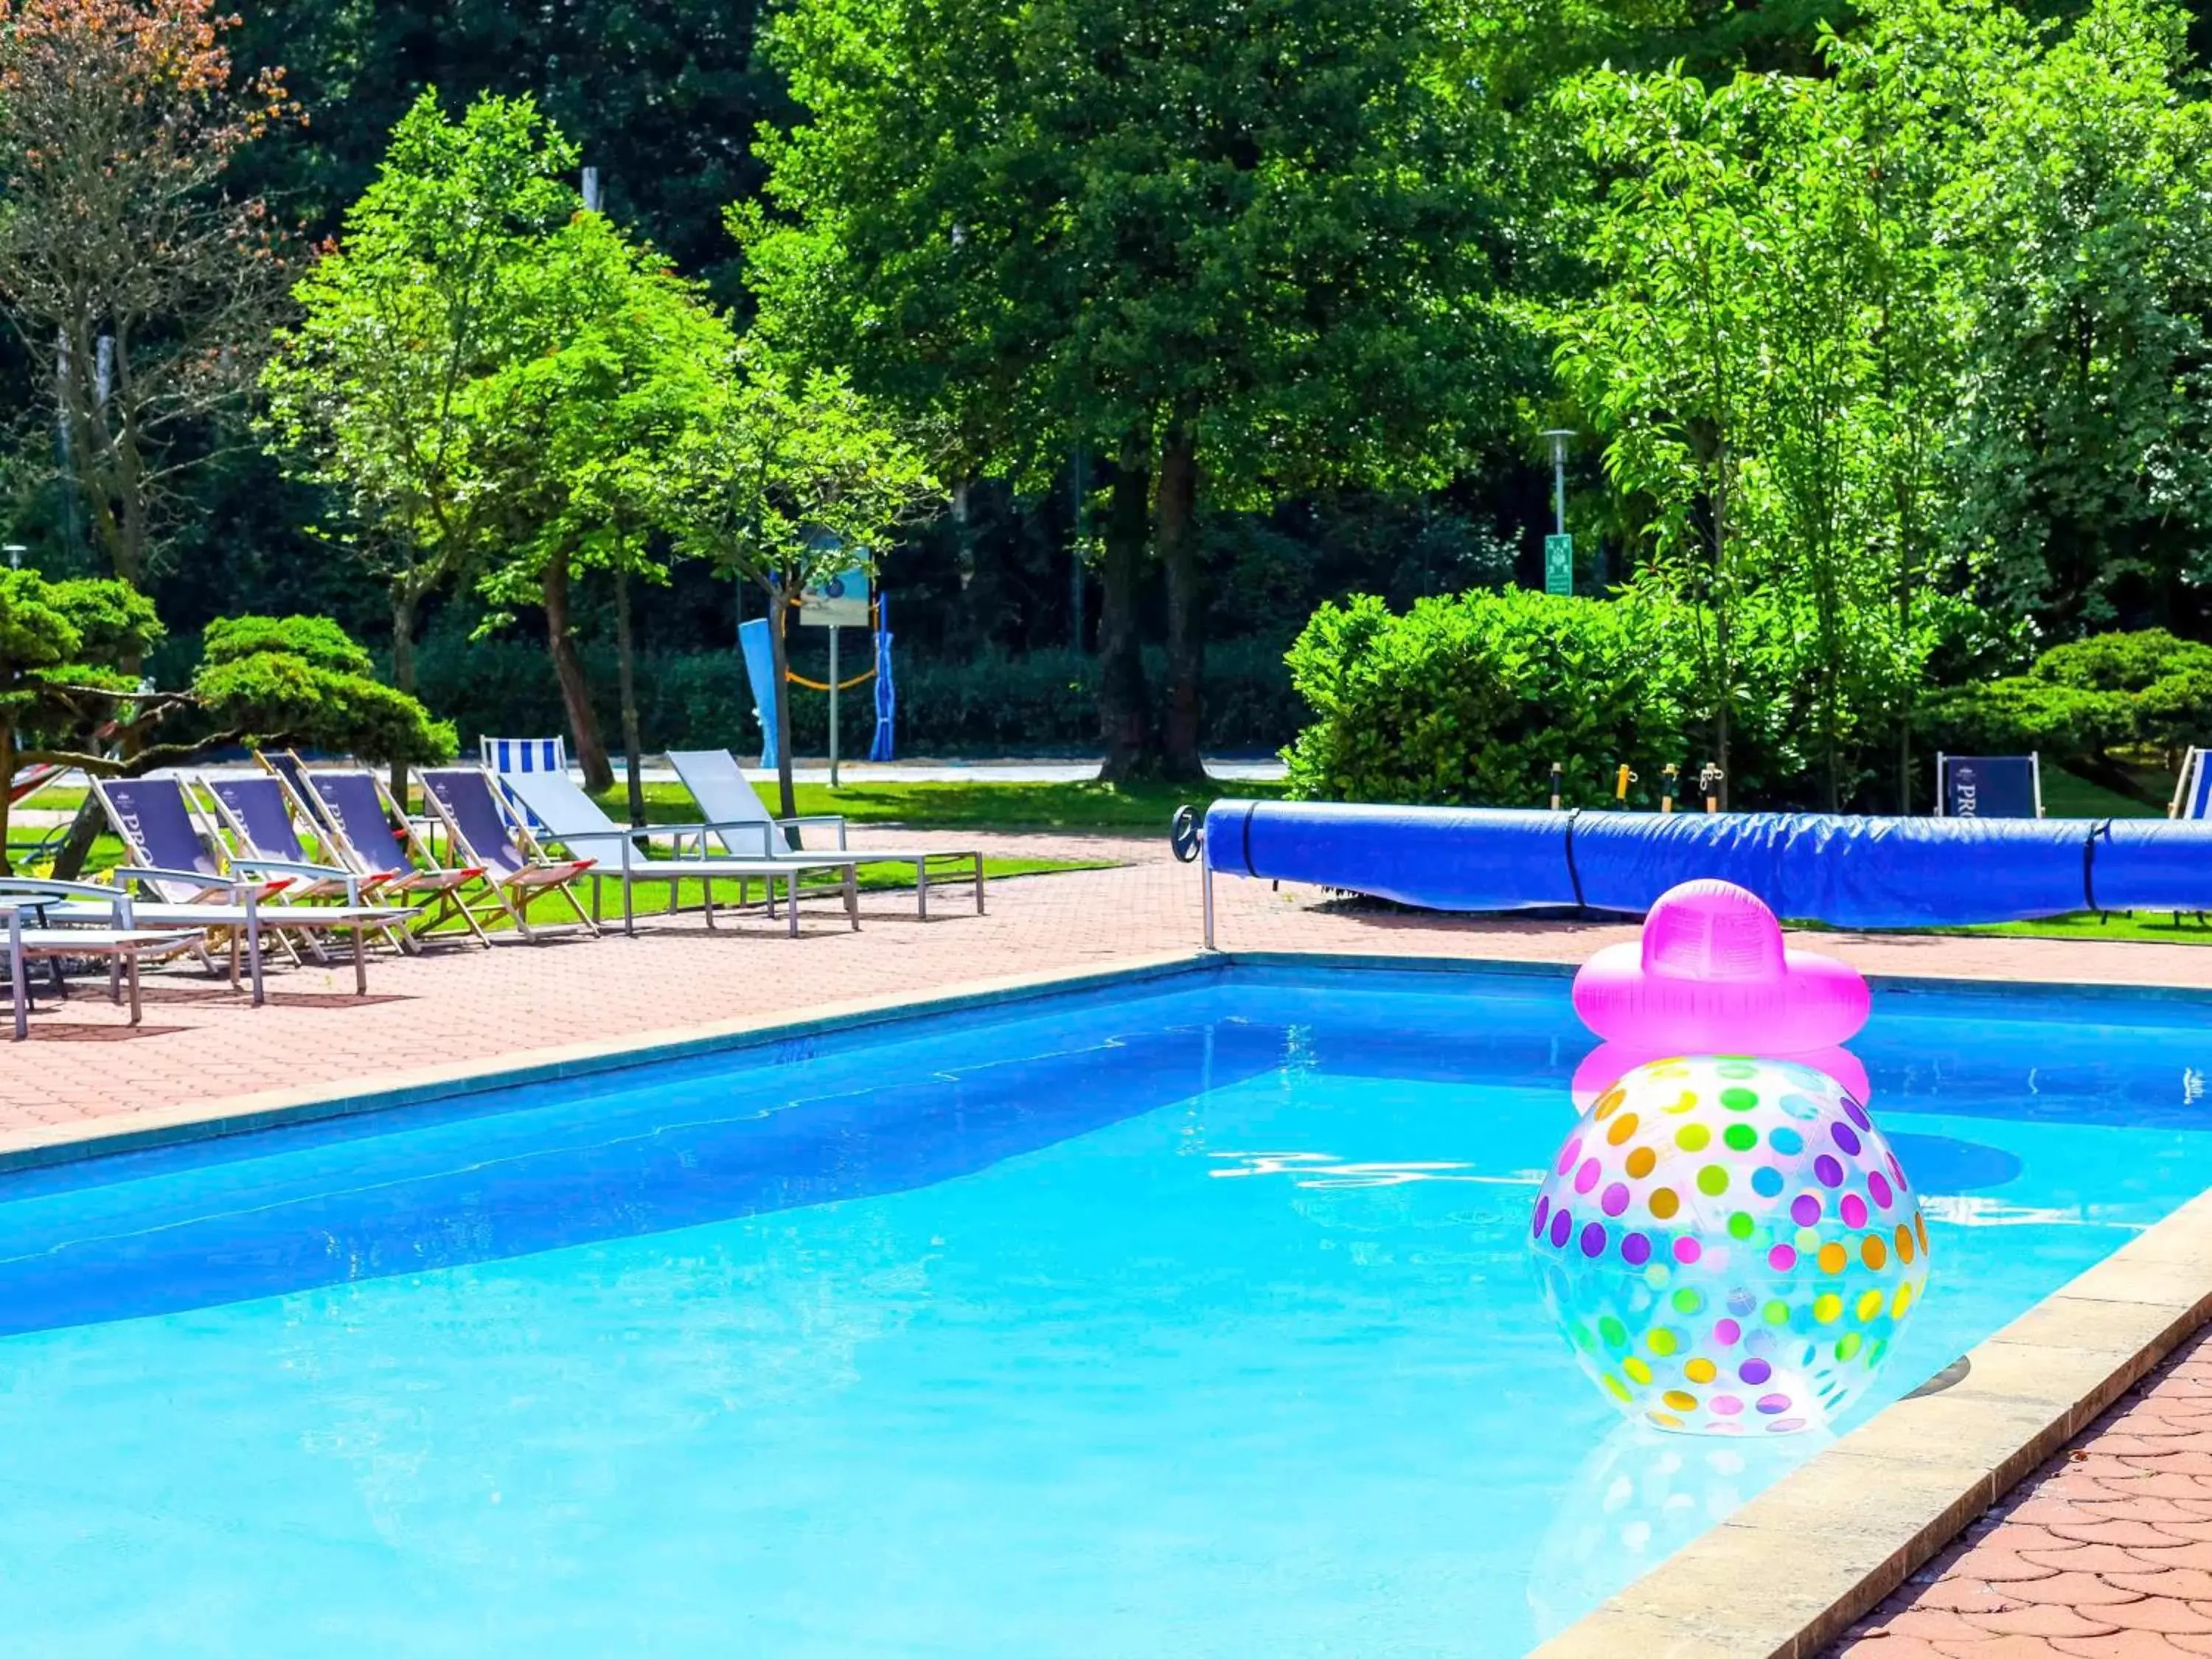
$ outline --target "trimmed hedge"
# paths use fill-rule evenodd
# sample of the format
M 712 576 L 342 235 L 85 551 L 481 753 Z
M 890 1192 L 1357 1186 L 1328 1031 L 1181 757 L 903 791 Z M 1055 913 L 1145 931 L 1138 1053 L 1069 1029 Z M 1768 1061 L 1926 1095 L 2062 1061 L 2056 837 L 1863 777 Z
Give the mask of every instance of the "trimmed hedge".
M 1291 795 L 1299 799 L 1499 806 L 1542 805 L 1550 764 L 1562 763 L 1566 803 L 1595 806 L 1610 799 L 1613 769 L 1625 762 L 1639 775 L 1638 801 L 1656 798 L 1662 767 L 1691 754 L 1686 735 L 1694 695 L 1690 654 L 1668 642 L 1680 614 L 1632 595 L 1604 601 L 1514 589 L 1424 599 L 1400 616 L 1372 595 L 1318 611 L 1289 653 L 1292 681 L 1316 715 L 1288 751 Z
M 2048 760 L 2109 769 L 2112 750 L 2140 744 L 2175 751 L 2212 738 L 2212 647 L 2153 629 L 2105 635 L 2051 647 L 2037 659 L 2027 673 L 1957 689 L 1931 701 L 1923 715 L 1923 730 L 1933 744 L 1959 752 L 2002 753 L 2036 750 Z
M 1006 756 L 1096 753 L 1099 748 L 1095 658 L 1062 651 L 965 662 L 897 662 L 898 751 L 902 756 Z M 426 640 L 417 658 L 420 695 L 430 708 L 455 722 L 466 748 L 480 735 L 525 736 L 565 732 L 566 721 L 545 649 L 534 640 L 495 640 L 471 643 L 450 638 Z M 757 753 L 760 737 L 747 687 L 733 652 L 647 653 L 638 663 L 641 736 L 646 750 L 724 746 Z M 1206 744 L 1216 752 L 1278 749 L 1295 733 L 1302 713 L 1279 650 L 1261 641 L 1237 641 L 1210 647 L 1207 663 Z M 586 645 L 582 652 L 610 749 L 620 749 L 616 666 L 612 649 Z M 794 753 L 818 757 L 827 752 L 827 696 L 794 686 L 792 694 Z M 841 698 L 841 751 L 848 757 L 865 757 L 875 727 L 872 684 L 863 684 Z M 820 679 L 826 671 L 817 651 L 800 659 L 798 671 Z M 847 677 L 867 665 L 858 649 L 844 659 Z M 1164 664 L 1156 655 L 1148 664 L 1156 681 Z

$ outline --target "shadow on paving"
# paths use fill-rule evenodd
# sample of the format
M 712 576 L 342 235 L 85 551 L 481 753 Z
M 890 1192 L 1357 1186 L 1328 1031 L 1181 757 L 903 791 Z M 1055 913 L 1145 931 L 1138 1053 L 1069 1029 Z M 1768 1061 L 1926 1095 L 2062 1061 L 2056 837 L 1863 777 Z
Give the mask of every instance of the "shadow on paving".
M 135 1027 L 119 1024 L 101 1024 L 96 1025 L 53 1022 L 50 1016 L 41 1015 L 32 1019 L 27 1040 L 34 1042 L 92 1043 L 117 1042 L 175 1034 L 195 1029 L 188 1026 L 144 1024 Z

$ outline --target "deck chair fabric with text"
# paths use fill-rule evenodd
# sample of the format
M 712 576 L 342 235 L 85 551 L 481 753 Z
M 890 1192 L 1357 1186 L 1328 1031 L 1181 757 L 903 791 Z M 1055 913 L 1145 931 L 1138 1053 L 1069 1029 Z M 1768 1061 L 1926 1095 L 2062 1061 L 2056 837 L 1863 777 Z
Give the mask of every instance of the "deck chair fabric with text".
M 582 929 L 596 935 L 599 927 L 575 896 L 573 884 L 593 867 L 594 859 L 551 859 L 544 854 L 527 827 L 495 786 L 492 775 L 479 767 L 425 768 L 419 772 L 426 802 L 463 862 L 478 868 L 510 921 L 526 939 L 535 940 L 541 931 L 528 920 L 529 905 L 541 897 L 555 895 L 568 904 Z
M 303 769 L 301 775 L 307 797 L 326 828 L 326 836 L 337 856 L 353 869 L 380 878 L 379 896 L 387 898 L 425 896 L 432 902 L 416 907 L 404 941 L 431 934 L 447 921 L 458 920 L 480 942 L 489 945 L 482 918 L 507 913 L 495 891 L 471 905 L 467 890 L 482 883 L 486 872 L 481 866 L 441 864 L 377 775 L 366 770 Z

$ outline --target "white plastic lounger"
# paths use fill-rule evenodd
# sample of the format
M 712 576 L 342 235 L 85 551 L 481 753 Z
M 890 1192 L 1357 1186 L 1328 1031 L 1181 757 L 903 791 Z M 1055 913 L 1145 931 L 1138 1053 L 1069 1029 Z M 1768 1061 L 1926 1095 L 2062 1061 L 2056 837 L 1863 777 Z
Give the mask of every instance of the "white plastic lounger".
M 773 859 L 805 859 L 814 855 L 792 846 L 788 830 L 811 825 L 834 826 L 838 850 L 865 864 L 910 865 L 915 873 L 918 916 L 927 918 L 932 863 L 953 865 L 952 880 L 972 879 L 977 914 L 985 912 L 984 856 L 975 848 L 933 848 L 899 853 L 851 849 L 848 843 L 848 821 L 841 815 L 816 815 L 780 820 L 771 816 L 730 750 L 669 752 L 666 758 L 727 851 L 740 857 L 759 853 Z
M 597 882 L 604 878 L 622 881 L 625 933 L 635 933 L 633 884 L 643 880 L 668 883 L 670 913 L 674 913 L 681 879 L 701 879 L 708 927 L 714 926 L 713 880 L 739 881 L 742 904 L 744 884 L 758 879 L 768 891 L 770 919 L 775 915 L 775 882 L 786 882 L 788 930 L 794 937 L 799 930 L 798 901 L 799 877 L 814 872 L 839 875 L 851 927 L 858 930 L 856 859 L 841 854 L 776 859 L 744 857 L 714 859 L 705 856 L 705 838 L 717 828 L 711 824 L 658 825 L 640 829 L 617 825 L 564 773 L 504 774 L 500 781 L 545 829 L 546 838 L 575 849 L 607 848 L 592 872 L 596 909 Z M 657 860 L 650 854 L 650 836 L 667 835 L 679 846 L 687 838 L 698 847 L 699 854 Z

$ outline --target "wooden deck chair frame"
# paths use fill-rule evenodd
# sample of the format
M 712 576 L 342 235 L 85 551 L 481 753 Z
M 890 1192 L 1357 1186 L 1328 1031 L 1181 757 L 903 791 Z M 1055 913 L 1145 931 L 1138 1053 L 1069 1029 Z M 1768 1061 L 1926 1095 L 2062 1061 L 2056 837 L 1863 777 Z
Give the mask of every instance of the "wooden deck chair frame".
M 458 850 L 465 863 L 481 868 L 480 880 L 523 938 L 534 943 L 540 935 L 526 918 L 529 904 L 549 893 L 556 891 L 574 912 L 578 926 L 596 938 L 602 931 L 574 890 L 574 884 L 592 869 L 594 860 L 550 858 L 494 774 L 478 768 L 492 801 L 519 848 L 534 861 L 533 865 L 505 876 L 475 848 L 460 824 L 424 780 L 421 787 L 428 811 L 444 833 L 449 847 Z M 417 769 L 421 770 L 466 770 L 463 768 Z
M 298 826 L 303 823 L 318 841 L 326 840 L 326 833 L 319 817 L 307 808 L 281 775 L 264 771 L 276 783 L 295 822 L 295 839 L 300 842 L 301 860 L 293 860 L 286 854 L 258 846 L 252 829 L 234 811 L 217 790 L 218 777 L 204 772 L 191 775 L 187 799 L 195 788 L 204 796 L 214 823 L 229 836 L 232 853 L 250 861 L 258 857 L 282 858 L 297 863 L 326 862 L 338 873 L 321 878 L 303 878 L 285 890 L 286 902 L 345 896 L 349 890 L 346 878 L 351 877 L 356 890 L 366 893 L 380 886 L 384 878 L 353 871 L 331 857 L 319 860 L 307 857 L 308 843 L 299 836 Z
M 2189 811 L 2203 787 L 2208 765 L 2212 765 L 2212 750 L 2191 748 L 2187 752 L 2177 779 L 2175 791 L 2169 805 L 2168 818 L 2186 819 L 2197 816 Z M 2212 818 L 2212 811 L 2203 816 Z
M 420 939 L 453 914 L 458 914 L 478 939 L 489 945 L 489 939 L 452 891 L 474 880 L 482 872 L 437 868 L 405 814 L 394 812 L 388 792 L 374 769 L 349 766 L 343 769 L 368 777 L 387 817 L 404 826 L 410 865 L 418 859 L 434 866 L 428 871 L 417 864 L 412 874 L 398 875 L 376 867 L 356 852 L 331 810 L 311 793 L 302 793 L 301 781 L 312 777 L 304 762 L 295 751 L 280 751 L 296 770 L 288 770 L 257 750 L 253 757 L 264 774 L 275 780 L 292 805 L 295 817 L 313 833 L 333 864 L 353 872 L 381 905 L 430 893 L 440 900 L 437 908 L 408 904 L 408 920 L 380 929 L 389 945 L 408 955 L 421 954 Z M 222 799 L 210 786 L 209 794 L 222 812 Z M 233 824 L 234 833 L 243 835 L 242 827 Z
M 415 907 L 415 919 L 400 930 L 403 947 L 419 954 L 422 941 L 447 922 L 457 919 L 477 941 L 488 946 L 492 943 L 478 916 L 508 915 L 494 894 L 488 894 L 479 908 L 470 905 L 466 890 L 484 883 L 487 870 L 476 865 L 447 866 L 439 860 L 417 827 L 416 821 L 398 807 L 381 775 L 364 766 L 342 769 L 368 782 L 395 839 L 401 844 L 414 868 L 412 874 L 386 876 L 378 890 L 382 898 L 427 896 L 431 902 Z M 307 803 L 325 828 L 325 837 L 347 863 L 365 872 L 372 866 L 339 822 L 336 809 L 318 797 Z M 279 768 L 270 767 L 296 795 L 296 788 Z M 314 790 L 314 773 L 301 769 L 309 791 Z

